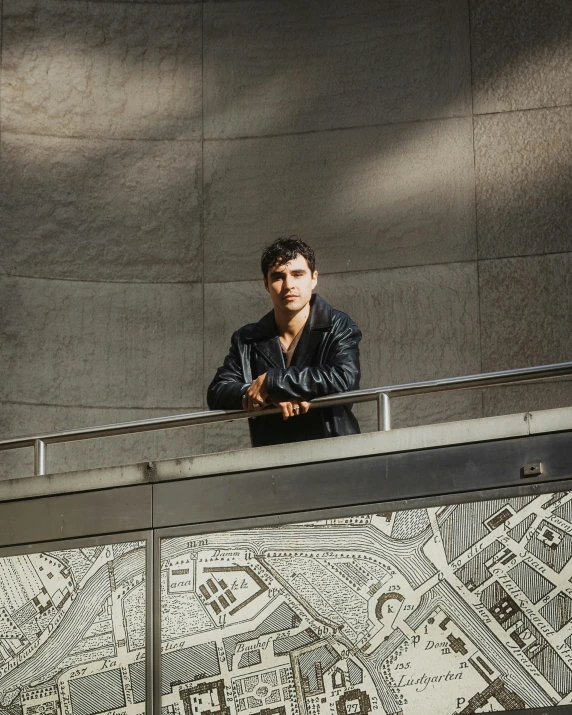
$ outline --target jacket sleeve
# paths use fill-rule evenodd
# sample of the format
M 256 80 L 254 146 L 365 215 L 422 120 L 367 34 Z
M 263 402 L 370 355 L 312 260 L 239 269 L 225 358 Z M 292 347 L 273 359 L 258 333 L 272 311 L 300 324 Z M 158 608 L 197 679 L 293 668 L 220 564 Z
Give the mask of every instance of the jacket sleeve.
M 308 400 L 334 393 L 344 392 L 359 389 L 360 372 L 359 355 L 359 345 L 362 335 L 356 324 L 348 318 L 339 328 L 334 335 L 334 339 L 326 356 L 325 363 L 317 366 L 280 368 L 272 368 L 268 370 L 267 387 L 269 394 L 274 397 L 284 396 Z
M 242 398 L 251 383 L 245 382 L 238 346 L 238 331 L 232 335 L 230 350 L 224 361 L 223 365 L 219 367 L 207 391 L 207 402 L 210 409 L 222 409 L 227 410 L 242 409 Z

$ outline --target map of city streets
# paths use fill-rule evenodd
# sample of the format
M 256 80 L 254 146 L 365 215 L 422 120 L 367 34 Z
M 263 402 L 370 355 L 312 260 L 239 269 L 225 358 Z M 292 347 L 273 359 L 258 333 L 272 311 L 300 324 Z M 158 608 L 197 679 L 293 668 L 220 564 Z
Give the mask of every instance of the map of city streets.
M 572 493 L 560 493 L 326 520 L 310 523 L 161 539 L 162 715 L 394 715 L 455 715 L 536 708 L 572 703 Z
M 146 631 L 145 542 L 135 541 L 79 548 L 60 548 L 39 553 L 0 557 L 0 715 L 93 715 L 102 711 L 119 715 L 144 715 L 146 707 L 145 635 Z

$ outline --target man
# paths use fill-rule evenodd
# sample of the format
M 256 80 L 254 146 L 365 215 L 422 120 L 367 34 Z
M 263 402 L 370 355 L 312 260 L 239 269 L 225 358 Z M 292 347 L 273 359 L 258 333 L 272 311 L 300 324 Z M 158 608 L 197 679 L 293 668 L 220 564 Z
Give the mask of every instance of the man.
M 326 395 L 359 389 L 359 346 L 361 332 L 347 315 L 334 309 L 320 297 L 312 293 L 317 283 L 314 252 L 307 244 L 295 237 L 278 239 L 264 250 L 261 261 L 264 284 L 274 308 L 257 323 L 246 325 L 233 334 L 229 353 L 208 388 L 207 399 L 210 409 L 243 409 L 256 412 L 271 404 L 280 407 L 283 415 L 272 415 L 249 420 L 251 440 L 253 447 L 360 433 L 359 425 L 349 405 L 309 409 L 309 400 Z

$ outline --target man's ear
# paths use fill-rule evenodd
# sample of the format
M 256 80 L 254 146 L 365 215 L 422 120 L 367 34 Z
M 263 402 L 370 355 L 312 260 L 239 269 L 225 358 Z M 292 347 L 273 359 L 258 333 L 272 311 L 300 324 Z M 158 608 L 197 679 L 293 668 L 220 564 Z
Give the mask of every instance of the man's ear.
M 314 289 L 316 287 L 318 278 L 318 272 L 317 270 L 313 272 L 312 279 L 312 289 Z
M 268 282 L 266 277 L 264 277 L 263 280 L 264 286 L 266 291 L 269 292 Z

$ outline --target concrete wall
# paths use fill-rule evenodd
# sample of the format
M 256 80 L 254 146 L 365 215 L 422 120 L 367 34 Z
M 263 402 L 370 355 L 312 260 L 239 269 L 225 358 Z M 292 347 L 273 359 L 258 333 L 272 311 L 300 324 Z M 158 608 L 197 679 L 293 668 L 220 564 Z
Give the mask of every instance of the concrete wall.
M 566 0 L 332 0 L 164 1 L 3 0 L 0 105 L 0 307 L 0 435 L 5 436 L 202 409 L 206 386 L 225 353 L 232 330 L 270 308 L 257 271 L 260 249 L 277 235 L 296 233 L 313 244 L 319 257 L 319 293 L 355 318 L 363 333 L 363 387 L 567 360 L 571 357 L 572 216 L 572 5 Z M 50 466 L 62 469 L 168 457 L 244 444 L 247 427 L 239 423 L 50 448 Z M 394 405 L 395 426 L 572 404 L 571 385 L 560 381 L 548 387 L 526 387 L 401 400 Z M 2 456 L 1 477 L 30 473 L 31 454 Z M 359 409 L 364 428 L 373 428 L 373 406 Z

